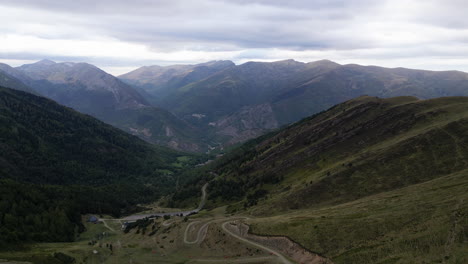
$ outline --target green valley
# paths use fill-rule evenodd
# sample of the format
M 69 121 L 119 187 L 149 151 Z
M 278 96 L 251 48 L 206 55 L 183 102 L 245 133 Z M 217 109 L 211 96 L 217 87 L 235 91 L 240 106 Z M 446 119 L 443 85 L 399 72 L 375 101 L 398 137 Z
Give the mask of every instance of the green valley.
M 80 215 L 87 212 L 112 214 L 116 216 L 138 210 L 137 204 L 154 200 L 173 191 L 177 180 L 176 173 L 199 162 L 200 157 L 176 152 L 165 148 L 152 146 L 137 138 L 88 116 L 62 106 L 50 100 L 27 93 L 0 87 L 0 147 L 1 151 L 0 166 L 1 199 L 0 204 L 0 244 L 4 247 L 15 247 L 17 243 L 37 241 L 73 241 L 78 234 L 83 231 Z
M 310 263 L 466 263 L 466 198 L 468 161 L 468 97 L 445 97 L 423 100 L 409 96 L 386 98 L 366 96 L 357 97 L 284 127 L 252 140 L 233 148 L 209 163 L 202 156 L 190 155 L 151 145 L 95 119 L 59 105 L 47 99 L 19 91 L 1 88 L 2 158 L 1 244 L 9 250 L 0 253 L 0 258 L 29 261 L 34 263 L 53 262 L 62 263 L 68 259 L 84 263 L 112 263 L 119 260 L 143 263 L 153 260 L 163 263 Z M 132 127 L 133 120 L 164 130 L 164 126 L 181 127 L 178 123 L 172 125 L 147 108 L 140 108 L 138 114 L 122 114 L 118 121 Z M 185 129 L 174 131 L 165 129 L 169 135 L 177 134 L 197 141 L 197 136 Z M 84 224 L 90 213 L 98 214 L 97 226 Z M 207 186 L 208 201 L 198 204 L 201 189 Z M 240 115 L 241 119 L 256 112 L 247 110 Z M 213 132 L 207 129 L 204 136 L 213 140 Z M 234 116 L 225 122 L 228 126 L 236 123 Z M 60 242 L 65 244 L 40 244 L 36 242 Z M 143 136 L 157 138 L 164 135 L 147 135 L 142 131 Z M 186 144 L 184 149 L 197 147 Z
M 87 0 L 71 1 L 33 0 L 1 0 L 0 7 L 2 22 L 0 29 L 0 264 L 437 264 L 468 264 L 468 1 L 459 0 L 433 0 L 429 1 L 319 0 Z

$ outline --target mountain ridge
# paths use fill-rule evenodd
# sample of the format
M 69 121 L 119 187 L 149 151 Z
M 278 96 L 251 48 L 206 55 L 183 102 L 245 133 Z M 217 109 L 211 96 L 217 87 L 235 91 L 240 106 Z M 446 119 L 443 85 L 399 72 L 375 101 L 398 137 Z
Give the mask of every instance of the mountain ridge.
M 388 68 L 373 66 L 363 66 L 352 64 L 341 65 L 327 60 L 305 63 L 288 60 L 268 63 L 260 62 L 249 62 L 220 71 L 205 79 L 174 89 L 162 99 L 160 105 L 191 123 L 201 126 L 206 126 L 211 123 L 217 123 L 239 111 L 244 107 L 254 107 L 265 104 L 270 104 L 279 127 L 299 120 L 307 116 L 324 110 L 336 104 L 364 94 L 383 97 L 406 96 L 416 96 L 423 99 L 445 96 L 468 95 L 468 73 L 456 71 L 429 71 L 398 68 Z M 266 127 L 251 135 L 258 136 L 270 130 Z M 195 114 L 205 116 L 203 120 L 191 117 Z M 238 127 L 239 133 L 244 133 L 242 127 Z M 215 129 L 214 134 L 220 134 Z
M 149 142 L 171 147 L 178 150 L 197 152 L 202 152 L 208 147 L 201 136 L 199 131 L 194 127 L 163 109 L 152 106 L 141 93 L 129 85 L 91 64 L 66 62 L 58 63 L 48 60 L 43 60 L 32 64 L 27 64 L 15 68 L 9 67 L 10 71 L 20 78 L 37 92 L 62 104 L 73 108 L 83 113 L 89 114 L 135 135 Z M 173 131 L 168 133 L 165 131 Z

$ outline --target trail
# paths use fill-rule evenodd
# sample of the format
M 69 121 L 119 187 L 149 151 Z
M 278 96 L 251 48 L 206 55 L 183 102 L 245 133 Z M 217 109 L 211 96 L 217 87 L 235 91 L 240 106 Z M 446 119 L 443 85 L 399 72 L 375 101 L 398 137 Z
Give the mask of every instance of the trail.
M 171 225 L 173 222 L 173 221 L 168 220 L 163 222 L 162 221 L 162 225 L 166 227 Z
M 204 206 L 206 202 L 206 194 L 207 196 L 206 190 L 208 186 L 208 183 L 207 183 L 202 187 L 201 192 L 202 190 L 202 195 L 198 208 L 196 210 L 200 211 Z
M 294 264 L 291 262 L 287 259 L 280 253 L 277 251 L 271 249 L 258 243 L 251 241 L 241 237 L 227 229 L 226 226 L 228 223 L 229 225 L 231 221 L 226 221 L 228 222 L 224 222 L 221 227 L 222 227 L 223 230 L 230 235 L 243 242 L 254 246 L 258 248 L 260 248 L 277 256 L 283 264 Z
M 106 228 L 108 228 L 110 231 L 115 232 L 115 229 L 114 229 L 108 225 L 106 221 L 101 219 L 101 220 Z
M 207 231 L 209 225 L 214 222 L 218 221 L 220 220 L 211 220 L 213 221 L 209 221 L 200 227 L 197 233 L 197 236 L 195 240 L 193 241 L 188 241 L 187 236 L 189 230 L 192 225 L 201 222 L 199 221 L 193 222 L 188 225 L 184 233 L 184 243 L 189 244 L 194 244 L 201 243 L 204 239 L 206 235 Z
M 189 229 L 190 229 L 192 225 L 199 223 L 201 222 L 199 221 L 194 221 L 196 222 L 192 222 L 188 224 L 185 230 L 184 235 L 184 243 L 189 244 L 196 244 L 199 240 L 199 233 L 198 231 L 197 236 L 195 240 L 193 241 L 188 241 L 188 235 Z
M 224 232 L 233 237 L 245 243 L 256 247 L 266 251 L 272 254 L 276 258 L 284 264 L 294 264 L 277 251 L 274 250 L 260 244 L 241 237 L 227 229 L 226 226 L 235 220 L 248 219 L 246 216 L 241 218 L 233 219 L 220 219 L 208 221 L 199 228 L 195 240 L 191 241 L 188 240 L 188 234 L 191 227 L 195 224 L 200 223 L 200 221 L 191 222 L 187 226 L 184 233 L 184 243 L 189 244 L 194 244 L 201 243 L 204 239 L 209 225 L 215 222 L 224 221 L 221 226 Z M 262 260 L 259 258 L 245 258 L 243 259 L 229 260 L 229 262 L 249 263 L 249 262 Z M 220 262 L 226 263 L 226 259 L 223 261 L 219 259 L 218 260 L 210 259 L 198 259 L 191 261 L 200 262 Z M 273 257 L 267 257 L 271 259 Z

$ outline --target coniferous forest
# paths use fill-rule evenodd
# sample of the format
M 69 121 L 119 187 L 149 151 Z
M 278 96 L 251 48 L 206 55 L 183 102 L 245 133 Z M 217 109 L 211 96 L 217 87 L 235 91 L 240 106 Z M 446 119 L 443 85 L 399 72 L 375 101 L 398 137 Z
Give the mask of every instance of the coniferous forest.
M 17 242 L 34 241 L 72 241 L 83 229 L 80 215 L 86 213 L 110 214 L 115 216 L 132 211 L 137 203 L 152 201 L 172 190 L 175 180 L 174 173 L 182 168 L 166 164 L 173 164 L 181 154 L 168 149 L 152 146 L 135 137 L 103 123 L 91 117 L 62 106 L 50 100 L 30 94 L 5 88 L 0 88 L 0 150 L 2 154 L 0 161 L 0 246 L 13 245 Z

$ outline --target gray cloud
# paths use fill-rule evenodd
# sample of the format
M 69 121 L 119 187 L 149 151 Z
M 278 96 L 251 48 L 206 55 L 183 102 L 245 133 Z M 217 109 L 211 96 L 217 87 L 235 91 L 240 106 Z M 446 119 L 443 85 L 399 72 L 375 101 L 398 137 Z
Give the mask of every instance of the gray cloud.
M 287 1 L 271 0 L 199 0 L 195 1 L 169 0 L 79 0 L 2 0 L 0 6 L 11 11 L 11 18 L 5 11 L 5 17 L 10 23 L 0 25 L 0 36 L 15 35 L 34 37 L 60 45 L 62 40 L 75 40 L 76 50 L 82 50 L 82 54 L 56 54 L 53 47 L 21 51 L 0 50 L 0 59 L 33 59 L 43 56 L 59 58 L 87 59 L 103 65 L 134 65 L 136 61 L 141 63 L 181 61 L 155 58 L 162 53 L 166 54 L 189 51 L 195 54 L 205 52 L 208 59 L 214 56 L 229 56 L 224 59 L 274 59 L 291 54 L 303 59 L 326 55 L 345 60 L 373 57 L 377 59 L 404 59 L 412 57 L 419 60 L 432 58 L 452 58 L 454 49 L 468 41 L 468 20 L 464 19 L 468 10 L 463 0 L 417 0 L 413 1 L 395 0 L 291 0 Z M 80 40 L 94 39 L 109 38 L 109 45 L 116 45 L 114 59 L 106 55 L 99 56 L 100 44 L 81 43 Z M 147 46 L 148 53 L 140 52 L 133 59 L 123 55 L 129 51 L 119 46 L 118 42 Z M 465 50 L 458 49 L 460 58 L 468 57 Z M 204 58 L 204 54 L 195 56 L 187 61 Z M 153 58 L 146 58 L 151 52 L 155 54 Z
M 128 1 L 109 0 L 93 1 L 86 0 L 78 1 L 58 1 L 38 0 L 34 1 L 18 0 L 10 1 L 3 1 L 2 5 L 18 6 L 65 13 L 69 13 L 73 16 L 82 18 L 81 25 L 100 30 L 104 34 L 112 36 L 126 41 L 137 41 L 150 45 L 154 48 L 180 48 L 180 46 L 192 46 L 214 44 L 242 48 L 264 48 L 277 47 L 308 48 L 355 47 L 356 43 L 351 40 L 344 42 L 347 36 L 340 37 L 332 34 L 323 34 L 324 30 L 344 27 L 363 4 L 371 5 L 372 1 L 356 1 L 352 8 L 345 8 L 350 1 L 292 1 L 256 1 L 248 3 L 244 1 L 150 1 L 146 0 Z

